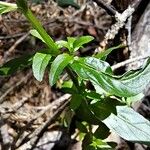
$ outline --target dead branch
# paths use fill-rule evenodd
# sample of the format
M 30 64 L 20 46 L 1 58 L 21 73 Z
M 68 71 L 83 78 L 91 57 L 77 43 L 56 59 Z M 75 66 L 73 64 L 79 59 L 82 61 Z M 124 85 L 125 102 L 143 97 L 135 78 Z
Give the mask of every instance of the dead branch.
M 98 4 L 96 5 L 98 5 L 107 11 L 107 13 L 114 16 L 115 15 L 117 11 L 110 5 L 106 4 L 103 0 L 92 0 Z
M 29 124 L 33 123 L 33 122 L 43 115 L 50 109 L 51 109 L 55 107 L 57 108 L 59 106 L 63 103 L 65 103 L 63 102 L 67 100 L 72 96 L 70 94 L 66 94 L 62 96 L 50 104 L 44 107 L 43 110 L 40 111 L 37 116 L 35 116 L 31 121 L 30 119 Z
M 51 124 L 57 119 L 64 109 L 68 106 L 69 102 L 69 100 L 67 101 L 62 105 L 58 108 L 51 118 L 48 119 L 44 124 L 45 125 L 43 125 L 34 131 L 31 137 L 31 140 L 30 141 L 32 146 L 31 150 L 33 150 L 36 146 L 36 145 L 41 137 L 42 137 L 44 133 Z
M 4 102 L 6 96 L 11 92 L 17 87 L 19 86 L 24 82 L 29 79 L 29 78 L 32 74 L 31 70 L 28 74 L 19 81 L 14 85 L 9 88 L 1 97 L 0 95 L 0 104 Z
M 105 37 L 104 41 L 100 42 L 103 44 L 101 45 L 106 45 L 108 42 L 108 40 L 113 40 L 115 37 L 117 33 L 118 35 L 119 30 L 125 25 L 127 19 L 131 16 L 132 16 L 132 15 L 139 5 L 142 0 L 136 0 L 130 5 L 129 5 L 127 9 L 121 14 L 116 11 L 115 11 L 114 15 L 115 13 L 115 17 L 117 22 L 111 26 L 111 27 L 107 32 L 105 36 Z M 108 12 L 108 6 L 105 4 L 104 4 L 106 8 L 105 8 Z M 100 3 L 103 3 L 102 0 L 97 0 L 100 1 L 102 2 Z
M 56 111 L 50 119 L 49 117 L 49 122 L 47 119 L 46 123 L 43 124 L 47 124 L 49 127 L 53 121 L 56 121 L 54 120 L 58 117 L 56 116 L 60 114 L 62 109 L 61 108 L 61 107 L 66 108 L 62 106 L 65 106 L 63 105 L 67 103 L 67 104 L 69 103 L 68 98 L 69 100 L 71 95 L 70 94 L 66 94 L 62 96 L 47 106 L 43 108 L 45 109 L 41 110 L 37 116 L 34 117 L 36 118 L 31 119 L 27 125 L 26 124 L 26 129 L 29 126 L 40 117 L 48 111 L 48 110 L 53 108 L 53 110 L 55 106 L 56 107 Z M 35 134 L 39 134 L 40 130 L 42 130 L 42 128 L 47 128 L 43 126 L 45 125 L 41 125 L 41 127 L 37 128 L 34 132 L 25 136 L 23 137 L 25 138 L 22 138 L 21 142 L 17 143 L 16 147 L 20 147 L 21 146 L 30 140 L 37 136 L 37 137 L 39 136 Z M 60 107 L 60 111 L 59 109 Z
M 129 17 L 132 15 L 135 10 L 135 9 L 129 6 L 122 14 L 118 13 L 115 14 L 115 19 L 116 17 L 117 22 L 113 25 L 111 27 L 108 31 L 105 36 L 104 43 L 108 44 L 107 43 L 107 41 L 110 40 L 114 39 L 116 35 L 117 33 L 118 35 L 119 30 L 124 26 L 126 21 L 128 18 Z
M 13 106 L 9 107 L 5 108 L 7 107 L 3 108 L 3 106 L 1 107 L 0 105 L 0 110 L 1 108 L 0 113 L 3 115 L 10 114 L 4 119 L 8 119 L 9 118 L 11 114 L 16 113 L 18 109 L 22 107 L 29 99 L 28 97 L 24 97 L 24 98 L 21 99 L 23 100 L 19 100 L 21 101 L 15 103 Z
M 8 60 L 6 59 L 10 54 L 11 53 L 12 53 L 18 45 L 24 41 L 28 36 L 30 33 L 29 32 L 25 34 L 18 39 L 8 50 L 5 54 L 4 56 L 4 60 Z
M 117 64 L 112 66 L 112 68 L 111 66 L 112 70 L 115 70 L 119 68 L 129 64 L 136 61 L 137 61 L 146 59 L 150 56 L 148 55 L 145 56 L 141 56 L 134 58 L 129 59 L 122 62 L 118 63 Z
M 27 33 L 18 33 L 14 34 L 5 36 L 0 36 L 0 40 L 4 40 L 9 39 L 20 37 L 26 34 Z

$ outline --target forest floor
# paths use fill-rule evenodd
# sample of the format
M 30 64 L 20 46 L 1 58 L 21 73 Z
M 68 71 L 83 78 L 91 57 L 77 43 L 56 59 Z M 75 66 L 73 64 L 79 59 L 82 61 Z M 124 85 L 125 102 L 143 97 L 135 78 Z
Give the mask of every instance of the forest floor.
M 8 77 L 0 77 L 0 110 L 1 118 L 0 123 L 1 131 L 5 132 L 0 137 L 1 149 L 11 147 L 11 149 L 25 150 L 31 148 L 37 133 L 43 126 L 49 118 L 54 118 L 54 119 L 42 138 L 35 149 L 41 149 L 50 150 L 53 146 L 60 138 L 63 132 L 63 120 L 62 120 L 64 113 L 59 112 L 59 108 L 64 106 L 65 111 L 67 112 L 66 102 L 70 96 L 69 94 L 65 94 L 60 90 L 61 82 L 67 76 L 63 74 L 55 87 L 50 87 L 48 80 L 48 74 L 46 73 L 42 82 L 39 82 L 33 77 L 31 69 L 25 68 Z M 150 39 L 150 33 L 149 29 L 145 29 L 150 27 L 150 23 L 145 25 L 143 20 L 143 26 L 149 26 L 140 32 L 138 26 L 140 19 L 148 16 L 147 20 L 150 20 L 150 12 L 145 8 L 149 7 L 150 3 L 141 0 L 141 4 L 138 5 L 138 7 L 132 16 L 132 21 L 128 20 L 125 26 L 119 30 L 116 36 L 112 39 L 107 41 L 104 40 L 107 32 L 115 22 L 114 16 L 109 14 L 108 9 L 104 9 L 95 3 L 90 3 L 82 4 L 80 9 L 78 10 L 72 7 L 64 8 L 59 7 L 56 3 L 51 1 L 47 2 L 43 2 L 39 4 L 35 3 L 31 3 L 31 9 L 35 15 L 39 18 L 45 28 L 48 32 L 55 40 L 66 39 L 66 37 L 71 36 L 91 35 L 95 38 L 93 43 L 91 43 L 86 47 L 81 49 L 78 55 L 83 56 L 90 56 L 98 51 L 102 51 L 111 47 L 121 45 L 119 44 L 126 45 L 122 48 L 120 48 L 111 53 L 107 60 L 110 64 L 114 66 L 114 70 L 116 74 L 123 74 L 126 70 L 138 68 L 140 66 L 137 62 L 131 65 L 132 59 L 139 56 L 144 58 L 145 54 L 149 55 L 150 48 L 149 46 L 147 52 L 147 45 L 143 46 L 142 48 L 144 52 L 134 51 L 136 43 L 143 41 L 140 39 L 136 39 L 136 35 L 147 36 L 147 39 Z M 13 12 L 0 16 L 0 65 L 1 65 L 13 58 L 32 53 L 43 48 L 43 46 L 41 42 L 30 35 L 28 31 L 32 28 L 23 15 L 18 12 Z M 135 109 L 140 111 L 147 119 L 150 119 L 150 105 L 146 107 L 141 102 Z M 120 6 L 113 0 L 112 4 L 122 12 L 127 9 L 128 3 Z M 128 149 L 133 149 L 127 144 L 119 146 L 121 150 Z M 7 139 L 6 143 L 1 142 L 3 138 Z M 143 64 L 143 59 L 140 59 L 140 64 Z M 110 5 L 110 0 L 105 4 Z M 57 116 L 56 112 L 63 115 Z M 66 141 L 62 141 L 68 146 Z M 125 60 L 129 60 L 129 62 L 124 62 Z M 75 148 L 70 148 L 71 150 L 75 150 Z M 134 52 L 130 52 L 132 48 Z M 7 2 L 14 2 L 13 0 Z M 150 47 L 150 40 L 148 42 Z M 67 138 L 67 132 L 66 134 L 66 140 Z M 146 97 L 149 102 L 150 100 Z M 115 65 L 119 63 L 116 67 Z

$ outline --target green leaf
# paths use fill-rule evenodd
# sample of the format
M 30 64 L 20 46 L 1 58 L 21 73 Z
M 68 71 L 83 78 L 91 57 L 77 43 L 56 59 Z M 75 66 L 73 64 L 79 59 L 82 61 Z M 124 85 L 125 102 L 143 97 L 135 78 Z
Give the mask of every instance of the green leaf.
M 56 44 L 57 44 L 59 48 L 65 47 L 66 48 L 71 52 L 69 53 L 72 53 L 76 51 L 80 48 L 85 44 L 93 40 L 94 38 L 91 36 L 83 36 L 81 37 L 67 37 L 67 41 L 61 40 L 56 42 Z
M 150 77 L 149 79 L 150 73 L 150 59 L 149 59 L 144 67 L 131 74 L 132 73 L 127 73 L 122 76 L 114 76 L 108 72 L 106 72 L 107 68 L 110 68 L 108 67 L 104 66 L 102 70 L 101 66 L 99 69 L 100 64 L 99 66 L 92 65 L 96 63 L 89 63 L 91 64 L 90 66 L 88 62 L 87 64 L 87 59 L 89 58 L 84 58 L 85 61 L 83 61 L 83 57 L 82 59 L 75 60 L 71 66 L 74 71 L 82 78 L 86 80 L 90 80 L 93 84 L 97 84 L 99 86 L 107 92 L 111 94 L 112 94 L 123 97 L 130 97 L 138 94 L 142 92 L 146 87 L 150 81 Z M 100 65 L 103 66 L 104 62 Z
M 100 139 L 95 138 L 92 134 L 88 133 L 88 135 L 87 133 L 82 143 L 82 146 L 83 150 L 113 150 L 109 144 L 104 141 Z
M 68 43 L 65 47 L 69 49 L 68 50 L 72 53 L 74 50 L 74 46 L 73 45 L 76 40 L 76 37 L 67 37 Z
M 75 52 L 76 51 L 83 46 L 83 45 L 88 43 L 94 39 L 92 36 L 82 36 L 78 38 L 74 41 L 73 45 L 74 51 Z
M 43 42 L 45 43 L 45 41 L 44 40 L 38 32 L 37 30 L 33 29 L 31 31 L 30 29 L 30 34 L 35 37 L 39 39 Z
M 76 60 L 82 64 L 84 64 L 88 66 L 89 67 L 96 69 L 98 71 L 110 73 L 112 73 L 112 71 L 110 65 L 106 62 L 93 57 L 86 57 L 84 58 L 76 58 Z
M 103 121 L 111 130 L 115 132 L 120 136 L 125 139 L 132 142 L 135 142 L 148 145 L 150 146 L 150 122 L 147 120 L 142 116 L 136 112 L 132 109 L 126 106 L 117 106 L 117 115 L 112 114 L 107 118 Z
M 93 137 L 91 133 L 87 133 L 85 136 L 83 141 L 82 142 L 82 149 L 84 150 L 90 150 L 88 149 L 87 149 L 88 147 L 92 142 L 93 141 Z M 89 149 L 91 150 L 93 149 Z
M 110 150 L 113 149 L 109 146 L 111 145 L 109 145 L 105 142 L 103 140 L 99 139 L 93 137 L 93 140 L 91 144 L 89 145 L 92 146 L 96 149 L 93 150 Z M 89 150 L 91 150 L 90 148 Z
M 52 56 L 49 54 L 40 53 L 36 53 L 33 58 L 33 62 L 32 66 L 33 72 L 34 77 L 39 81 L 42 81 L 44 74 L 46 68 Z
M 97 84 L 96 85 L 93 81 L 94 90 L 95 88 L 96 93 L 98 93 L 102 95 L 105 95 L 106 96 L 110 94 L 107 92 Z
M 128 97 L 126 100 L 126 103 L 130 106 L 135 102 L 140 101 L 144 96 L 144 94 L 143 93 L 139 93 L 138 95 L 132 97 Z
M 79 108 L 80 105 L 83 99 L 81 96 L 82 95 L 77 94 L 73 94 L 70 102 L 70 108 L 74 110 L 77 110 L 75 109 Z
M 103 123 L 101 123 L 94 133 L 94 137 L 96 137 L 98 139 L 105 139 L 110 135 L 110 131 L 108 127 Z
M 8 12 L 13 11 L 17 9 L 17 5 L 15 4 L 4 2 L 0 1 L 0 15 Z
M 63 48 L 64 47 L 68 49 L 69 49 L 68 42 L 63 40 L 59 40 L 61 41 L 56 41 L 56 45 L 57 44 L 59 48 Z
M 51 66 L 49 77 L 49 81 L 51 86 L 53 86 L 56 82 L 58 80 L 59 76 L 62 72 L 65 67 L 73 60 L 73 58 L 67 54 L 63 53 L 63 54 L 58 55 L 53 62 Z
M 72 88 L 61 88 L 61 89 L 64 93 L 73 94 L 71 95 L 75 94 L 78 94 L 76 90 Z
M 88 132 L 86 126 L 81 122 L 76 121 L 76 124 L 77 128 L 81 131 L 79 132 L 86 133 Z
M 27 55 L 17 58 L 11 60 L 6 63 L 2 66 L 0 68 L 0 75 L 3 76 L 7 76 L 12 74 L 16 72 L 17 70 L 22 69 L 30 65 L 31 63 L 31 62 L 33 55 Z
M 73 111 L 69 110 L 71 109 L 66 109 L 64 114 L 64 118 L 62 115 L 62 119 L 64 120 L 62 120 L 65 127 L 70 128 L 71 122 L 72 124 L 72 119 L 74 115 Z
M 90 99 L 95 100 L 101 101 L 102 100 L 101 95 L 93 91 L 89 91 L 91 92 L 85 92 L 85 96 Z
M 62 88 L 72 88 L 73 87 L 73 83 L 72 80 L 67 80 L 69 81 L 64 81 L 62 85 Z
M 96 117 L 92 111 L 91 111 L 89 106 L 91 106 L 84 100 L 83 99 L 79 107 L 76 111 L 77 118 L 80 120 L 85 121 L 91 124 L 96 125 L 98 125 L 102 122 L 97 118 Z
M 106 60 L 107 56 L 114 50 L 124 47 L 124 45 L 117 45 L 119 46 L 112 47 L 102 52 L 101 52 L 94 56 L 94 57 L 98 58 L 102 60 Z
M 76 40 L 76 37 L 67 37 L 68 42 L 71 48 L 73 48 L 73 44 Z
M 124 105 L 117 100 L 109 97 L 107 97 L 100 101 L 90 105 L 89 108 L 94 115 L 100 120 L 104 120 L 105 119 L 112 113 L 116 114 L 116 106 L 119 105 Z

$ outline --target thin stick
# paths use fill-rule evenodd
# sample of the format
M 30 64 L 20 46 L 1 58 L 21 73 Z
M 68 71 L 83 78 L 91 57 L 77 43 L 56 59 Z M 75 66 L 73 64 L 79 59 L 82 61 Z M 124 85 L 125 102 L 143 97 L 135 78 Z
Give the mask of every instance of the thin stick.
M 22 36 L 26 34 L 27 33 L 16 33 L 16 34 L 5 36 L 0 36 L 0 40 L 2 40 L 14 38 Z
M 95 2 L 101 7 L 106 10 L 108 14 L 113 15 L 115 15 L 117 11 L 107 4 L 102 0 L 92 0 Z
M 117 21 L 116 23 L 111 26 L 111 27 L 107 32 L 105 36 L 105 41 L 104 39 L 105 42 L 103 43 L 107 43 L 108 40 L 110 40 L 114 39 L 116 35 L 117 35 L 119 31 L 125 24 L 127 19 L 132 15 L 135 10 L 135 9 L 129 6 L 128 7 L 121 15 L 120 13 L 116 13 L 115 17 Z
M 12 52 L 17 46 L 18 45 L 23 41 L 27 38 L 26 37 L 30 34 L 29 32 L 27 33 L 22 36 L 9 48 L 8 52 Z
M 107 32 L 105 36 L 105 39 L 101 42 L 104 46 L 105 45 L 108 43 L 108 40 L 113 40 L 118 33 L 121 28 L 126 24 L 126 20 L 131 16 L 132 16 L 132 15 L 139 5 L 142 0 L 134 0 L 134 2 L 130 5 L 128 7 L 122 14 L 117 12 L 116 10 L 115 15 L 115 17 L 117 22 L 111 26 L 111 27 Z M 103 1 L 101 0 L 95 0 L 98 1 Z M 106 4 L 103 5 L 107 6 Z M 104 9 L 108 10 L 107 8 Z
M 51 118 L 48 119 L 44 124 L 45 125 L 43 125 L 35 131 L 34 130 L 34 134 L 33 132 L 31 139 L 32 138 L 31 142 L 32 146 L 31 150 L 33 150 L 36 146 L 36 145 L 40 139 L 43 135 L 44 133 L 47 129 L 59 116 L 66 107 L 67 105 L 68 107 L 69 101 L 70 100 L 67 101 L 60 107 L 58 109 Z
M 125 26 L 128 32 L 127 39 L 127 44 L 130 52 L 132 48 L 131 47 L 131 31 L 132 21 L 132 17 L 131 15 L 128 19 L 126 26 Z
M 70 94 L 65 94 L 50 104 L 48 105 L 42 110 L 38 113 L 38 115 L 33 118 L 31 119 L 33 120 L 30 120 L 29 124 L 33 123 L 33 122 L 43 115 L 51 108 L 54 108 L 52 107 L 59 105 L 57 104 L 61 105 L 59 104 L 64 103 L 64 101 L 68 100 L 71 96 Z
M 29 32 L 27 33 L 18 39 L 8 50 L 5 54 L 3 59 L 6 60 L 8 59 L 6 59 L 10 54 L 11 53 L 12 53 L 18 45 L 24 41 L 28 36 L 30 33 Z
M 1 96 L 0 97 L 0 103 L 3 103 L 4 100 L 7 95 L 17 87 L 27 80 L 31 75 L 33 73 L 30 71 L 29 73 L 18 82 L 13 86 L 12 86 Z
M 118 63 L 117 64 L 112 66 L 112 68 L 111 66 L 112 70 L 115 70 L 119 68 L 129 64 L 133 62 L 145 59 L 146 59 L 150 56 L 140 56 L 138 57 L 129 59 L 122 62 Z
M 143 0 L 134 0 L 132 4 L 131 3 L 131 7 L 134 7 L 132 8 L 137 9 L 139 5 L 142 1 Z
M 33 123 L 33 122 L 44 114 L 51 108 L 55 106 L 57 106 L 58 110 L 60 106 L 61 108 L 62 103 L 65 103 L 67 100 L 67 103 L 69 98 L 70 100 L 71 95 L 69 94 L 64 94 L 64 95 L 57 99 L 53 102 L 47 106 L 42 110 L 40 111 L 38 115 L 31 119 L 27 125 L 25 126 L 27 127 Z M 31 134 L 33 135 L 28 135 L 23 138 L 23 139 L 21 140 L 26 142 L 35 137 L 37 132 L 39 129 L 37 129 Z M 25 143 L 23 142 L 18 142 L 20 143 L 15 146 L 18 147 L 19 147 Z M 56 110 L 58 111 L 57 108 Z
M 5 116 L 5 120 L 9 118 L 12 114 L 16 113 L 18 109 L 20 109 L 24 104 L 28 102 L 30 97 L 25 97 L 23 98 L 19 101 L 15 103 L 12 107 L 8 105 L 8 106 L 3 109 L 3 105 L 2 107 L 0 106 L 1 111 L 0 109 L 1 116 L 2 115 L 10 114 L 6 117 Z

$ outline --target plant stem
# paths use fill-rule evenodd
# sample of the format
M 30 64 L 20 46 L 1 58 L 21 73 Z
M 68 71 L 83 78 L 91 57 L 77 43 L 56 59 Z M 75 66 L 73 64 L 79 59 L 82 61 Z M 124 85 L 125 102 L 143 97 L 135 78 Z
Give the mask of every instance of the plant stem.
M 76 74 L 68 67 L 67 66 L 66 71 L 70 77 L 73 82 L 75 86 L 77 91 L 80 93 L 82 93 L 82 90 L 78 82 L 78 80 Z
M 60 53 L 57 46 L 53 40 L 48 34 L 45 30 L 40 22 L 40 20 L 39 22 L 37 18 L 36 18 L 28 7 L 25 1 L 23 1 L 17 0 L 18 9 L 19 8 L 20 8 L 22 12 L 28 20 L 32 25 L 34 29 L 36 29 L 41 36 L 45 42 L 47 46 L 48 46 L 51 51 L 52 54 L 56 56 Z

